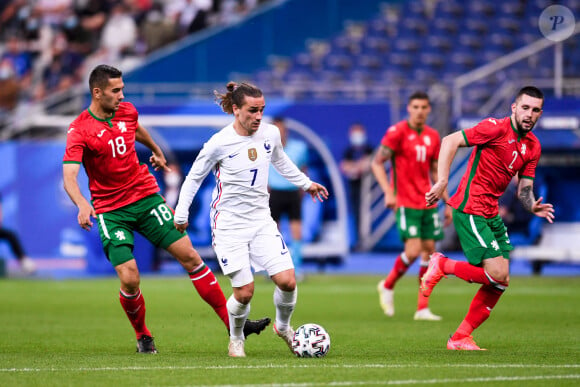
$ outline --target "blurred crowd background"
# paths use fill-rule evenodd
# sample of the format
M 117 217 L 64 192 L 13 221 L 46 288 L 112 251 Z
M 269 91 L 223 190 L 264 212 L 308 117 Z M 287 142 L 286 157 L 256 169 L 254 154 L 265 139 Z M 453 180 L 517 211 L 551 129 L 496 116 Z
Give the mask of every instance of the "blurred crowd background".
M 61 187 L 61 163 L 68 124 L 89 104 L 87 78 L 92 67 L 105 62 L 124 71 L 125 97 L 138 108 L 141 120 L 164 149 L 182 179 L 204 142 L 229 120 L 213 102 L 213 89 L 223 90 L 229 80 L 254 82 L 265 92 L 268 118 L 285 117 L 290 136 L 308 143 L 308 174 L 330 187 L 331 199 L 321 207 L 305 201 L 302 222 L 305 260 L 342 260 L 348 252 L 398 252 L 401 247 L 392 212 L 385 209 L 367 163 L 388 126 L 405 118 L 407 97 L 417 89 L 429 93 L 433 109 L 428 123 L 443 135 L 469 126 L 488 116 L 508 116 L 512 97 L 520 87 L 533 83 L 546 93 L 545 113 L 535 132 L 542 142 L 543 153 L 538 175 L 540 193 L 556 205 L 556 217 L 562 226 L 548 227 L 541 221 L 523 222 L 512 197 L 504 199 L 505 220 L 513 223 L 515 245 L 537 248 L 523 253 L 524 259 L 534 253 L 537 261 L 552 254 L 556 245 L 562 260 L 580 260 L 569 234 L 580 221 L 576 198 L 580 191 L 580 0 L 551 1 L 543 0 L 470 1 L 442 0 L 0 0 L 0 164 L 0 190 L 4 203 L 3 224 L 22 236 L 24 246 L 32 258 L 81 259 L 94 274 L 109 269 L 98 247 L 98 235 L 79 231 L 74 211 Z M 193 205 L 189 234 L 203 253 L 211 254 L 207 209 L 212 187 L 208 182 Z M 577 17 L 566 20 L 572 32 L 560 41 L 546 38 L 540 24 L 545 11 L 556 4 Z M 155 174 L 164 189 L 176 193 L 180 177 Z M 155 268 L 165 259 L 160 252 L 143 251 Z M 458 249 L 452 228 L 446 231 L 445 249 Z M 453 176 L 460 176 L 468 156 L 465 152 L 453 167 Z M 0 257 L 10 255 L 4 243 L 0 243 Z M 544 251 L 537 249 L 550 240 Z

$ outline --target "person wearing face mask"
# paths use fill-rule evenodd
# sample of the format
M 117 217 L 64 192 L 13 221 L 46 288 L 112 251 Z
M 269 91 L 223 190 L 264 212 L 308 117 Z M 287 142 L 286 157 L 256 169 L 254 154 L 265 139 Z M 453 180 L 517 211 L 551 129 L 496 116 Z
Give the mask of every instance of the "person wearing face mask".
M 397 281 L 404 275 L 415 260 L 420 257 L 421 263 L 419 274 L 419 280 L 427 269 L 429 257 L 435 250 L 435 241 L 443 239 L 443 232 L 436 204 L 425 205 L 424 193 L 430 189 L 432 182 L 436 180 L 438 156 L 440 144 L 440 137 L 437 131 L 425 124 L 431 109 L 429 97 L 425 92 L 415 92 L 410 96 L 407 106 L 408 118 L 389 127 L 384 136 L 372 162 L 372 169 L 377 181 L 384 193 L 384 206 L 395 211 L 399 234 L 404 243 L 404 249 L 396 259 L 393 267 L 385 279 L 380 281 L 378 285 L 381 306 L 385 314 L 390 317 L 394 315 L 394 288 Z M 415 320 L 437 321 L 442 319 L 429 310 L 429 298 L 418 291 L 417 309 L 414 316 Z M 451 209 L 446 206 L 445 211 L 446 224 L 451 223 Z M 387 161 L 391 163 L 391 178 L 389 181 L 384 165 Z M 447 191 L 441 194 L 447 199 Z
M 370 172 L 371 162 L 371 156 L 373 152 L 373 147 L 368 143 L 366 130 L 363 124 L 357 122 L 352 124 L 349 129 L 349 145 L 343 154 L 343 158 L 340 164 L 340 169 L 348 180 L 351 208 L 354 215 L 356 235 L 358 235 L 359 222 L 360 218 L 361 186 L 362 178 Z

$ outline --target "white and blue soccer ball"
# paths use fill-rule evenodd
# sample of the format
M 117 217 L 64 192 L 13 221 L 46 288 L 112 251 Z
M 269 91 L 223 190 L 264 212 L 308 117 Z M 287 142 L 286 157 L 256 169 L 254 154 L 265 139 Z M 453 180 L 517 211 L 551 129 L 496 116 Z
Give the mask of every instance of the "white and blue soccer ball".
M 320 325 L 312 323 L 308 323 L 301 326 L 296 330 L 293 338 L 292 347 L 293 351 L 297 357 L 324 357 L 329 351 L 331 342 L 328 332 Z

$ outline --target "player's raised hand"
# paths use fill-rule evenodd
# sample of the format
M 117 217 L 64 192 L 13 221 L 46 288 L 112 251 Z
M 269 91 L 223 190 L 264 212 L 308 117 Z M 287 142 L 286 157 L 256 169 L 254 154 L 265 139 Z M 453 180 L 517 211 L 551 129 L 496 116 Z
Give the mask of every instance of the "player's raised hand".
M 321 202 L 328 198 L 328 192 L 326 188 L 322 185 L 315 182 L 312 182 L 311 186 L 305 191 L 308 192 L 312 197 L 313 201 L 316 201 L 317 199 Z
M 165 157 L 162 153 L 157 153 L 159 154 L 152 153 L 149 160 L 152 165 L 153 166 L 155 171 L 162 169 L 167 172 L 171 172 L 171 170 L 168 166 Z
M 549 223 L 553 223 L 555 218 L 553 205 L 549 203 L 541 203 L 544 197 L 539 197 L 534 203 L 531 208 L 532 212 L 537 216 L 545 218 Z

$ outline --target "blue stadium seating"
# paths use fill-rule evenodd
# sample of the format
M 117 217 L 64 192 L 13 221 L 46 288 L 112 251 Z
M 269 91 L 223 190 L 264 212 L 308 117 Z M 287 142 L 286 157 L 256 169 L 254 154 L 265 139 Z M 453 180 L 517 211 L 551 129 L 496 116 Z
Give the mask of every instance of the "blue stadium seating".
M 327 42 L 328 53 L 314 59 L 307 50 L 293 58 L 287 79 L 307 78 L 315 83 L 321 79 L 316 66 L 318 60 L 325 71 L 334 72 L 334 76 L 326 73 L 325 78 L 348 82 L 369 80 L 394 82 L 399 85 L 420 84 L 425 88 L 436 82 L 452 82 L 456 77 L 542 38 L 538 25 L 539 14 L 553 2 L 542 0 L 527 1 L 509 0 L 501 2 L 486 0 L 474 2 L 452 1 L 437 1 L 432 12 L 425 6 L 425 2 L 411 1 L 385 5 L 379 14 L 365 22 L 347 23 L 342 33 Z M 490 98 L 496 90 L 498 80 L 505 80 L 516 75 L 520 78 L 550 78 L 554 76 L 554 64 L 553 51 L 545 51 L 500 71 L 483 85 L 477 85 L 464 102 L 465 114 L 473 114 L 482 101 Z M 564 70 L 566 75 L 578 75 L 580 59 L 579 38 L 564 41 Z M 580 0 L 568 0 L 559 3 L 568 7 L 576 14 L 580 14 Z M 367 98 L 381 94 L 369 89 Z M 265 79 L 261 70 L 256 76 L 256 81 Z M 311 72 L 310 78 L 304 72 Z

